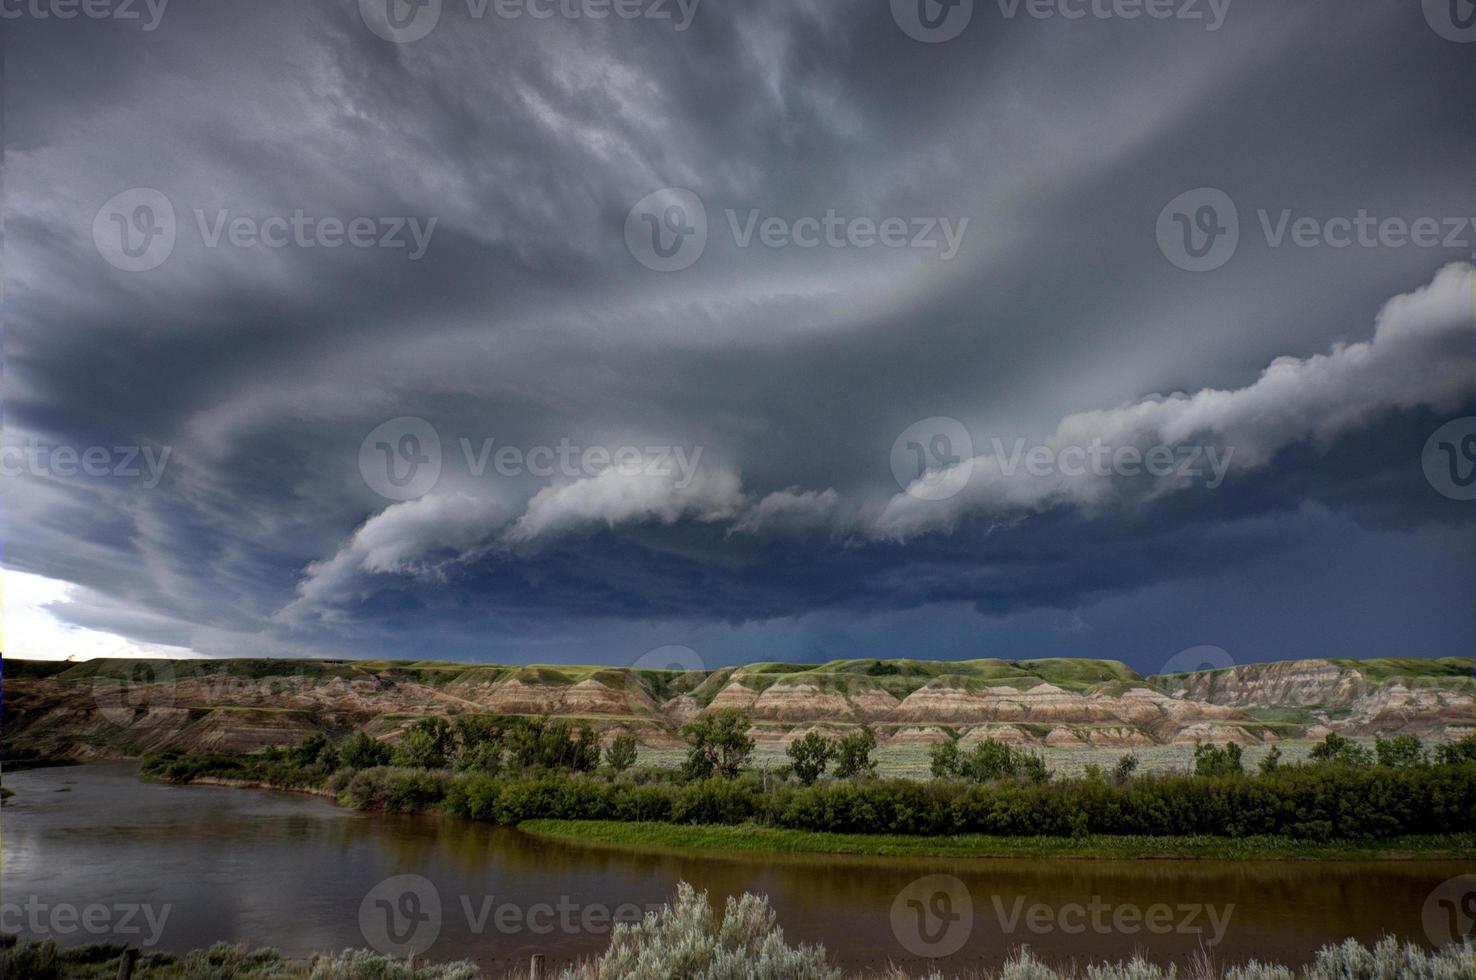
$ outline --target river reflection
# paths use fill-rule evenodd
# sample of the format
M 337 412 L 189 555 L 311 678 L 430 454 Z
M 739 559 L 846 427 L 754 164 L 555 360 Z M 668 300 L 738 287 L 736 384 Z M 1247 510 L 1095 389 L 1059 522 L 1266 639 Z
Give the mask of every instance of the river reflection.
M 1206 905 L 1227 920 L 1214 956 L 1223 963 L 1255 957 L 1303 963 L 1316 945 L 1353 936 L 1368 943 L 1387 933 L 1425 943 L 1421 909 L 1436 884 L 1473 869 L 1468 862 L 1431 861 L 1368 863 L 1032 860 L 983 861 L 649 854 L 546 843 L 515 831 L 449 819 L 355 814 L 318 798 L 293 794 L 141 783 L 130 765 L 106 765 L 6 774 L 4 784 L 18 794 L 3 810 L 5 928 L 36 933 L 25 906 L 148 903 L 170 909 L 158 945 L 178 950 L 225 940 L 278 947 L 291 956 L 366 944 L 359 918 L 361 901 L 376 884 L 393 875 L 418 874 L 432 882 L 442 904 L 441 926 L 430 959 L 472 959 L 494 974 L 541 951 L 558 963 L 603 949 L 608 934 L 600 909 L 660 904 L 683 878 L 708 891 L 718 906 L 726 896 L 751 891 L 768 894 L 790 941 L 821 942 L 849 969 L 897 962 L 918 971 L 926 965 L 894 935 L 891 912 L 898 893 L 924 874 L 956 875 L 973 901 L 973 924 L 960 951 L 939 960 L 944 969 L 996 966 L 1021 943 L 1052 960 L 1118 958 L 1141 952 L 1158 962 L 1183 961 L 1214 936 Z M 1116 909 L 1169 906 L 1164 923 L 1197 925 L 1202 932 L 1160 934 L 1111 928 Z M 101 938 L 76 932 L 55 937 L 66 945 Z M 1192 924 L 1182 906 L 1199 906 Z M 528 921 L 529 909 L 549 907 Z

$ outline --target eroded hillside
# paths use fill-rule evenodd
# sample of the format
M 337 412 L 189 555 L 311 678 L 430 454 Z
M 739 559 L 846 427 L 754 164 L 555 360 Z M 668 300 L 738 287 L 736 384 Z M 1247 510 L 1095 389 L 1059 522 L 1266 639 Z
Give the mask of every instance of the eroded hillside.
M 813 728 L 836 730 L 863 723 L 874 725 L 883 744 L 926 744 L 957 734 L 969 742 L 991 736 L 1017 743 L 1065 747 L 1137 746 L 1231 740 L 1247 744 L 1338 730 L 1359 734 L 1407 732 L 1434 739 L 1464 734 L 1476 721 L 1476 660 L 1302 661 L 1146 678 L 1119 663 L 1099 660 L 837 661 L 821 665 L 762 663 L 701 673 L 570 666 L 517 667 L 431 662 L 351 661 L 96 661 L 80 664 L 5 661 L 4 709 L 6 750 L 101 758 L 169 747 L 201 751 L 238 751 L 292 742 L 315 730 L 340 737 L 358 729 L 389 738 L 419 716 L 482 713 L 559 716 L 585 720 L 605 732 L 630 731 L 649 747 L 676 746 L 681 724 L 704 712 L 737 707 L 754 719 L 754 736 L 778 745 Z

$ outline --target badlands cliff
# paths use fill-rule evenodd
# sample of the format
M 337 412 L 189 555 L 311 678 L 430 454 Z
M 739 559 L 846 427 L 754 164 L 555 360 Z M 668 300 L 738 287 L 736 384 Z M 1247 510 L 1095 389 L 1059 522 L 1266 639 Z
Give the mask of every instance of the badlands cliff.
M 757 664 L 702 673 L 561 666 L 514 667 L 431 662 L 349 661 L 95 661 L 79 664 L 4 661 L 5 751 L 107 758 L 171 746 L 196 751 L 239 751 L 292 742 L 315 730 L 337 737 L 359 729 L 389 737 L 419 716 L 482 713 L 564 716 L 588 721 L 603 731 L 630 731 L 650 747 L 678 746 L 680 725 L 699 714 L 731 707 L 747 712 L 762 743 L 781 744 L 812 728 L 833 731 L 864 723 L 874 726 L 882 744 L 928 744 L 958 733 L 966 742 L 988 737 L 1054 747 L 1138 746 L 1232 740 L 1247 744 L 1340 731 L 1359 735 L 1409 733 L 1429 739 L 1457 737 L 1476 726 L 1476 659 L 1450 658 L 1441 660 L 1303 661 L 1241 666 L 1189 674 L 1143 677 L 1118 662 L 1097 660 L 837 661 L 821 665 Z

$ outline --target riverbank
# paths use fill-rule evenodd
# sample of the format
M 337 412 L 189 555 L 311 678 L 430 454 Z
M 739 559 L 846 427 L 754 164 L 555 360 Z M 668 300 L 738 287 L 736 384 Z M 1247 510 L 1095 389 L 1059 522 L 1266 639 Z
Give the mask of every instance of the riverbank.
M 1279 837 L 1220 838 L 1203 836 L 1167 837 L 1092 835 L 1074 838 L 1046 837 L 1002 837 L 976 834 L 926 838 L 895 835 L 810 832 L 750 825 L 679 825 L 662 823 L 538 819 L 521 822 L 518 829 L 533 836 L 587 846 L 660 851 L 741 852 L 959 858 L 1182 859 L 1247 860 L 1365 860 L 1476 859 L 1476 834 L 1399 837 L 1376 841 L 1316 841 Z

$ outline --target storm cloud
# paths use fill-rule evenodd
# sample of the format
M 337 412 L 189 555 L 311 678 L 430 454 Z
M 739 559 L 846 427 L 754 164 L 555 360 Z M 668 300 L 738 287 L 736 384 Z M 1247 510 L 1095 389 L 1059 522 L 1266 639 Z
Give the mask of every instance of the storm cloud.
M 1433 433 L 1476 412 L 1476 231 L 1448 233 L 1476 213 L 1471 53 L 1414 6 L 1233 1 L 1208 20 L 1035 17 L 1024 7 L 978 2 L 955 37 L 929 36 L 888 2 L 642 3 L 639 18 L 447 1 L 399 34 L 377 0 L 142 5 L 143 18 L 55 17 L 33 4 L 5 24 L 5 565 L 30 628 L 8 635 L 13 656 L 137 650 L 226 655 L 370 655 L 626 663 L 661 644 L 687 643 L 709 662 L 842 656 L 1114 656 L 1151 671 L 1180 648 L 1213 642 L 1243 661 L 1300 655 L 1470 654 L 1472 506 L 1429 474 Z M 1374 237 L 1341 246 L 1332 230 L 1363 215 Z

